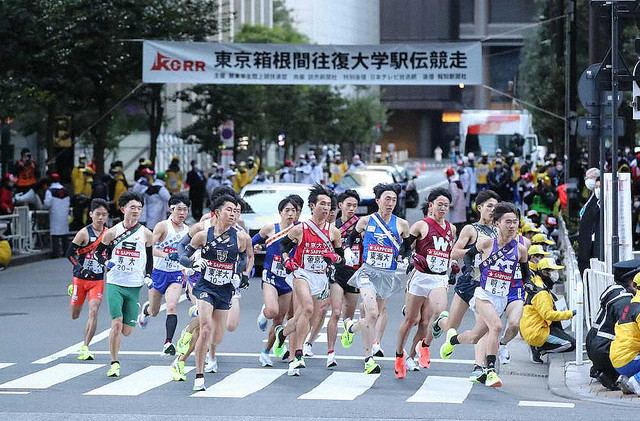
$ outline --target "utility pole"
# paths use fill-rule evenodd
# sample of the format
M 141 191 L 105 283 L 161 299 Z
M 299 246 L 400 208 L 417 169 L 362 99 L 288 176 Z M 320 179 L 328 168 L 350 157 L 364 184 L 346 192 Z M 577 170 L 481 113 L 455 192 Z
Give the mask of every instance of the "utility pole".
M 618 38 L 618 31 L 619 17 L 617 11 L 618 7 L 616 2 L 612 2 L 611 7 L 611 82 L 612 96 L 611 107 L 612 123 L 611 127 L 612 143 L 611 151 L 612 159 L 612 193 L 611 197 L 612 203 L 612 246 L 611 263 L 614 264 L 619 261 L 619 244 L 618 221 L 618 176 L 617 172 L 618 166 L 618 132 L 616 123 L 618 115 L 618 66 L 618 57 L 619 53 Z
M 577 117 L 576 108 L 576 93 L 577 89 L 576 70 L 576 5 L 575 0 L 568 0 L 566 12 L 567 16 L 565 27 L 565 43 L 566 47 L 565 54 L 565 107 L 564 160 L 565 172 L 564 183 L 568 183 L 570 178 L 575 175 L 577 167 L 571 164 L 571 159 L 576 156 L 576 151 L 575 118 Z

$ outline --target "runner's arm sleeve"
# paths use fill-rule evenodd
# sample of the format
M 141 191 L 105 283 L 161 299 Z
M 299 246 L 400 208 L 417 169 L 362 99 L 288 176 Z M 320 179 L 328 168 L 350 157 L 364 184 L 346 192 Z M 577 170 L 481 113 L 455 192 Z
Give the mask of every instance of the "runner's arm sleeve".
M 521 262 L 520 265 L 523 285 L 529 282 L 530 280 L 530 270 L 528 264 L 528 262 Z
M 339 247 L 335 248 L 336 255 L 337 253 L 344 261 L 344 251 L 343 247 Z
M 65 257 L 71 262 L 73 266 L 79 266 L 79 262 L 76 258 L 76 251 L 82 247 L 72 242 L 70 242 L 69 246 L 66 251 Z
M 181 254 L 179 262 L 181 265 L 187 268 L 192 268 L 192 262 L 190 258 L 195 252 L 197 250 L 194 248 L 189 244 L 184 248 L 184 252 L 182 253 Z
M 103 265 L 105 264 L 107 259 L 108 259 L 108 256 L 104 257 L 104 253 L 108 248 L 109 246 L 101 242 L 97 245 L 94 255 L 96 259 L 99 264 Z
M 252 246 L 254 246 L 258 244 L 264 243 L 266 239 L 259 235 L 261 234 L 257 233 L 252 237 Z
M 463 258 L 463 261 L 464 265 L 469 266 L 469 267 L 474 265 L 473 264 L 475 257 L 479 252 L 477 248 L 475 244 L 469 248 L 466 252 Z
M 244 273 L 247 267 L 248 258 L 247 253 L 246 251 L 239 253 L 238 257 L 237 272 L 240 274 Z
M 181 257 L 185 252 L 185 248 L 190 244 L 192 237 L 188 234 L 181 239 L 182 240 L 178 243 L 177 250 L 178 253 Z
M 411 234 L 408 237 L 404 239 L 400 249 L 400 254 L 403 258 L 408 257 L 411 253 L 411 247 L 413 243 L 416 239 L 417 237 Z
M 288 235 L 281 240 L 280 245 L 280 252 L 282 253 L 286 253 L 288 254 L 293 248 L 296 244 Z
M 353 229 L 349 235 L 346 241 L 345 245 L 350 248 L 355 244 L 356 240 L 360 237 L 360 233 L 356 230 L 358 229 Z
M 145 266 L 147 276 L 151 276 L 151 274 L 153 270 L 153 246 L 147 246 L 146 249 L 146 268 Z

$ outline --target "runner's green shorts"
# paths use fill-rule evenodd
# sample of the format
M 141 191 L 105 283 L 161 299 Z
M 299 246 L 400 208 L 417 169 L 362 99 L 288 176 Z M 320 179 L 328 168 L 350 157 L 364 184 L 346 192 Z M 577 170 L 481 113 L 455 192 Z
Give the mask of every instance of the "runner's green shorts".
M 139 292 L 142 287 L 125 287 L 118 285 L 107 283 L 106 286 L 106 292 L 109 310 L 112 320 L 118 318 L 122 318 L 125 325 L 136 326 L 139 307 Z

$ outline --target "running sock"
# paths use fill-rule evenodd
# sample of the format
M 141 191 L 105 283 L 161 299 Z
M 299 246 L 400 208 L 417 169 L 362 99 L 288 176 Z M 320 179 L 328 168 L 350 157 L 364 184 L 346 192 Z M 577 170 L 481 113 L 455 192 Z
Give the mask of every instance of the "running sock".
M 119 360 L 115 360 L 110 362 L 112 363 L 109 365 L 117 364 L 115 363 L 119 364 Z
M 303 357 L 303 351 L 301 349 L 297 349 L 299 350 L 296 350 L 294 355 L 296 359 L 299 359 Z
M 365 358 L 365 362 L 366 364 L 369 360 L 370 358 L 371 360 L 372 356 L 369 356 Z
M 331 350 L 328 350 L 327 354 L 331 354 L 335 352 L 334 349 L 329 349 Z
M 176 329 L 177 325 L 177 315 L 175 314 L 168 314 L 166 317 L 166 341 L 168 342 L 172 342 Z
M 483 370 L 483 367 L 477 364 L 474 364 L 473 372 L 474 371 L 479 370 Z
M 429 347 L 429 343 L 428 345 L 425 340 L 424 338 L 422 341 L 422 347 Z
M 204 374 L 202 373 L 197 373 L 196 375 L 196 379 L 200 378 L 204 378 Z
M 403 353 L 400 353 L 396 352 L 395 354 L 396 358 L 401 358 L 403 357 Z
M 458 337 L 458 335 L 455 335 L 451 337 L 450 342 L 452 345 L 456 345 L 459 344 Z
M 505 342 L 504 344 L 503 341 L 501 341 L 499 342 L 500 346 L 506 346 Z
M 281 330 L 278 335 L 278 339 L 282 342 L 284 342 L 286 338 L 287 337 L 283 334 L 283 330 Z
M 487 355 L 486 359 L 487 361 L 487 368 L 491 369 L 495 369 L 496 355 Z
M 147 311 L 147 310 L 149 306 L 145 306 L 144 308 L 143 306 L 143 314 L 146 316 L 150 316 L 150 315 Z

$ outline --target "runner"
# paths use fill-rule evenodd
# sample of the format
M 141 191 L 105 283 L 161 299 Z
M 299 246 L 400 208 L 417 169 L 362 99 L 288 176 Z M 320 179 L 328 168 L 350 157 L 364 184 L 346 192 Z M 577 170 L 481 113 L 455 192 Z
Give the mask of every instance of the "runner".
M 246 243 L 240 240 L 235 225 L 240 212 L 239 203 L 234 196 L 225 195 L 219 198 L 212 204 L 215 214 L 215 223 L 209 229 L 197 233 L 186 248 L 185 253 L 180 259 L 180 263 L 186 267 L 193 267 L 202 273 L 202 278 L 198 280 L 192 291 L 196 299 L 200 331 L 195 347 L 196 373 L 193 390 L 198 391 L 205 390 L 204 381 L 204 373 L 205 359 L 209 345 L 218 345 L 226 328 L 227 318 L 234 290 L 233 279 L 236 275 L 236 269 L 240 253 L 246 251 Z M 203 248 L 201 252 L 201 259 L 193 265 L 190 258 L 199 247 Z M 184 364 L 178 364 L 178 373 L 184 376 Z
M 456 228 L 444 219 L 447 214 L 451 200 L 451 195 L 447 189 L 437 188 L 431 191 L 422 209 L 424 218 L 411 226 L 407 246 L 417 239 L 415 252 L 413 259 L 415 267 L 411 273 L 407 282 L 406 309 L 405 317 L 399 328 L 396 346 L 396 358 L 394 370 L 397 378 L 401 379 L 405 377 L 407 372 L 407 365 L 405 361 L 408 357 L 403 348 L 412 327 L 420 323 L 416 337 L 418 341 L 414 347 L 419 356 L 418 362 L 421 368 L 430 368 L 430 355 L 429 348 L 433 336 L 428 328 L 433 318 L 445 310 L 447 305 L 448 270 L 451 262 L 450 255 L 453 247 Z
M 312 212 L 312 218 L 294 227 L 282 241 L 281 250 L 287 271 L 292 272 L 294 277 L 293 281 L 295 312 L 293 318 L 289 319 L 286 326 L 276 326 L 275 333 L 274 352 L 276 356 L 282 356 L 286 336 L 293 335 L 290 339 L 290 346 L 294 353 L 289 364 L 288 376 L 299 376 L 299 369 L 306 367 L 303 355 L 303 343 L 310 330 L 310 322 L 316 308 L 315 301 L 328 291 L 329 285 L 327 272 L 332 270 L 334 264 L 343 262 L 343 252 L 339 230 L 328 223 L 328 219 L 334 192 L 319 184 L 315 184 L 310 190 L 308 202 Z M 297 244 L 295 254 L 290 258 L 291 249 Z
M 159 222 L 153 230 L 154 245 L 154 269 L 152 273 L 152 283 L 149 288 L 149 300 L 145 302 L 138 318 L 138 326 L 145 329 L 150 317 L 156 317 L 159 312 L 162 298 L 164 295 L 167 307 L 167 314 L 165 323 L 166 335 L 162 353 L 166 358 L 175 355 L 176 351 L 172 342 L 177 325 L 177 305 L 181 293 L 184 276 L 183 269 L 179 262 L 179 255 L 177 251 L 177 244 L 189 233 L 189 228 L 184 222 L 189 213 L 190 200 L 179 195 L 173 195 L 168 202 L 171 215 L 167 220 Z
M 353 265 L 356 261 L 350 249 L 355 243 L 356 239 L 364 232 L 363 241 L 363 255 L 364 263 L 349 280 L 348 285 L 359 288 L 364 312 L 357 322 L 350 319 L 344 319 L 341 341 L 343 347 L 348 348 L 352 345 L 355 332 L 362 329 L 365 363 L 365 374 L 380 373 L 381 367 L 375 361 L 372 354 L 372 341 L 378 319 L 382 311 L 386 306 L 387 299 L 393 294 L 399 292 L 401 288 L 401 282 L 395 274 L 396 268 L 401 268 L 398 262 L 400 255 L 402 239 L 409 237 L 410 226 L 407 221 L 392 214 L 397 202 L 399 187 L 393 184 L 379 184 L 374 187 L 374 193 L 379 210 L 372 214 L 359 219 L 354 230 L 349 237 L 347 243 L 348 248 L 345 254 L 346 264 Z
M 331 314 L 327 326 L 327 334 L 328 350 L 326 367 L 331 368 L 337 366 L 335 347 L 337 335 L 337 328 L 340 317 L 351 320 L 354 316 L 358 298 L 359 290 L 347 284 L 350 279 L 362 263 L 362 248 L 361 239 L 359 235 L 350 249 L 355 257 L 355 263 L 351 266 L 345 266 L 336 272 L 334 279 L 330 280 L 330 296 Z M 340 230 L 343 247 L 345 250 L 347 239 L 354 230 L 359 219 L 355 214 L 360 201 L 358 193 L 354 190 L 348 189 L 337 197 L 338 206 L 341 212 L 341 217 L 336 220 L 336 227 Z
M 280 249 L 280 245 L 283 239 L 293 228 L 297 211 L 295 202 L 288 196 L 278 204 L 278 210 L 280 214 L 280 222 L 264 226 L 251 240 L 256 250 L 260 250 L 260 244 L 266 242 L 266 251 L 263 264 L 262 283 L 262 293 L 264 303 L 257 319 L 257 324 L 260 330 L 265 331 L 269 320 L 273 320 L 272 326 L 268 334 L 267 344 L 260 354 L 259 361 L 264 368 L 274 366 L 268 354 L 275 340 L 274 331 L 276 326 L 282 325 L 291 304 L 292 288 L 286 281 L 286 272 Z
M 92 223 L 78 231 L 68 248 L 66 256 L 73 265 L 73 282 L 70 286 L 71 290 L 70 308 L 72 320 L 78 319 L 86 297 L 88 296 L 89 304 L 89 316 L 85 328 L 84 342 L 79 351 L 78 360 L 95 360 L 94 356 L 88 349 L 96 330 L 98 313 L 103 297 L 104 288 L 103 267 L 96 261 L 95 251 L 107 229 L 105 225 L 109 215 L 107 202 L 101 198 L 91 200 L 89 216 Z
M 492 387 L 500 387 L 502 383 L 495 370 L 496 356 L 502 327 L 501 316 L 507 304 L 510 287 L 518 263 L 522 271 L 523 282 L 529 282 L 529 271 L 527 263 L 527 252 L 524 246 L 514 239 L 519 223 L 519 211 L 512 203 L 502 202 L 494 208 L 494 218 L 498 231 L 497 238 L 479 238 L 476 244 L 477 252 L 481 254 L 482 262 L 479 267 L 480 271 L 480 284 L 475 290 L 470 305 L 476 315 L 476 323 L 474 328 L 458 335 L 455 328 L 450 328 L 447 332 L 446 342 L 441 346 L 440 353 L 442 359 L 450 359 L 456 344 L 476 344 L 481 337 L 486 336 L 486 376 L 485 385 Z M 467 253 L 474 255 L 473 249 Z
M 149 283 L 153 267 L 153 256 L 152 252 L 153 236 L 150 230 L 140 224 L 139 219 L 143 209 L 144 199 L 140 194 L 132 191 L 127 191 L 120 196 L 118 204 L 124 216 L 123 220 L 104 234 L 102 241 L 98 244 L 95 255 L 99 263 L 105 264 L 104 252 L 108 247 L 112 250 L 110 258 L 106 266 L 109 270 L 106 279 L 106 288 L 109 310 L 112 320 L 109 340 L 111 363 L 106 375 L 110 377 L 120 377 L 121 364 L 118 360 L 118 354 L 123 336 L 128 336 L 132 333 L 137 321 L 139 302 L 139 291 L 145 282 Z

